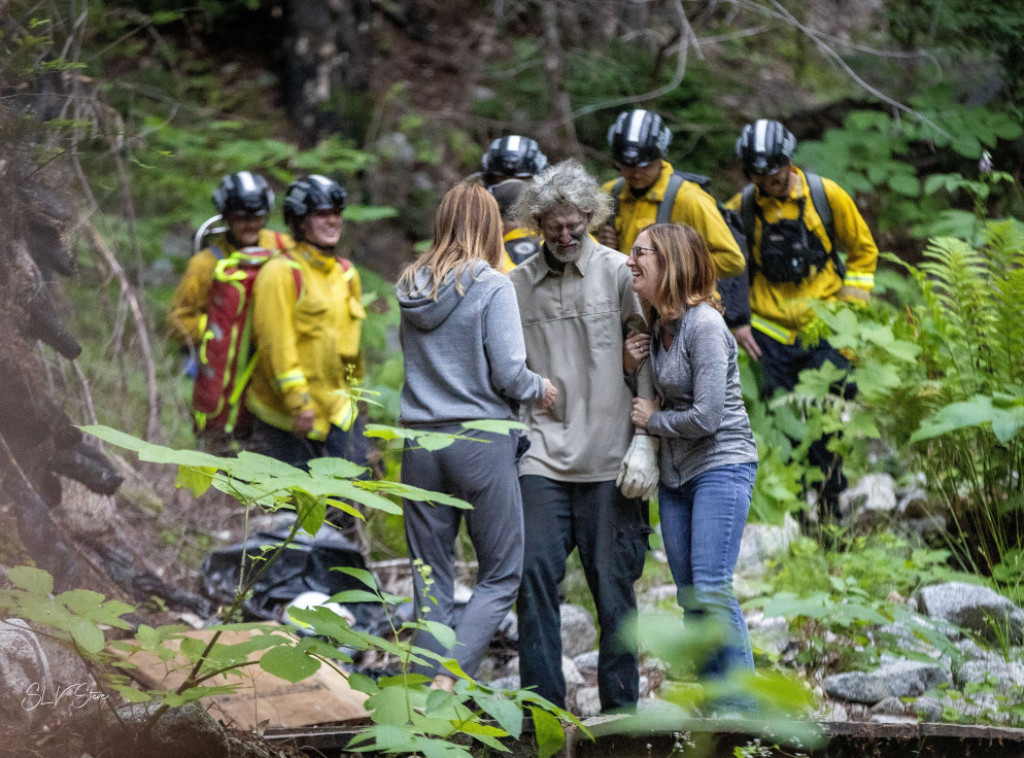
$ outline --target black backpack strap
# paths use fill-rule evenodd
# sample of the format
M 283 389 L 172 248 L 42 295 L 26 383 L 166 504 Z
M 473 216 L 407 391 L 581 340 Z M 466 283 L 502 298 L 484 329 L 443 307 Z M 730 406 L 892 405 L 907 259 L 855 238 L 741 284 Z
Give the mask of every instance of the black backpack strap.
M 747 242 L 748 250 L 752 250 L 754 242 L 755 223 L 754 219 L 757 206 L 754 195 L 755 189 L 754 184 L 749 184 L 742 190 L 740 213 L 744 232 Z
M 656 223 L 670 223 L 672 220 L 672 211 L 679 191 L 684 181 L 683 176 L 678 173 L 673 173 L 668 182 L 663 199 L 659 205 L 656 216 Z
M 821 176 L 815 173 L 805 172 L 810 198 L 815 209 L 822 221 L 831 245 L 830 255 L 834 262 L 837 273 L 841 279 L 845 278 L 845 268 L 838 254 L 836 235 L 833 215 L 829 201 L 825 191 Z
M 822 178 L 814 173 L 806 172 L 805 176 L 807 181 L 810 198 L 815 209 L 822 221 L 833 249 L 836 247 L 836 242 L 834 222 L 830 204 L 824 189 Z
M 611 192 L 612 203 L 611 218 L 613 225 L 619 214 L 619 198 L 625 182 L 625 178 L 620 176 L 615 182 L 612 187 Z
M 685 181 L 689 181 L 697 184 L 702 189 L 710 194 L 712 180 L 709 176 L 685 171 L 675 171 L 676 175 L 682 177 Z

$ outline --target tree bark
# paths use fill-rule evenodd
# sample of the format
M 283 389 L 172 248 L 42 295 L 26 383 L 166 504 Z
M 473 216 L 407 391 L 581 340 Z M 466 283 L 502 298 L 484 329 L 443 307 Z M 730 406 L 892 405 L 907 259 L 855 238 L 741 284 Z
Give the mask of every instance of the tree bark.
M 362 93 L 368 88 L 373 49 L 370 0 L 323 0 L 317 3 L 306 0 L 286 0 L 284 5 L 285 37 L 285 54 L 284 99 L 289 119 L 298 131 L 301 144 L 309 148 L 325 135 L 337 131 L 345 118 L 340 96 L 346 92 Z

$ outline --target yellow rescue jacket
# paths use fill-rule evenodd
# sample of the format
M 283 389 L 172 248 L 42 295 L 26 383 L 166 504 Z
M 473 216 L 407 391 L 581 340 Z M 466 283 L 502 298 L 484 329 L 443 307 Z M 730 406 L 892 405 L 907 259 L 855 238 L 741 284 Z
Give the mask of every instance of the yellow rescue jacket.
M 210 239 L 210 246 L 195 254 L 189 261 L 185 272 L 172 297 L 165 325 L 173 338 L 185 346 L 199 346 L 206 328 L 206 314 L 210 290 L 218 261 L 228 257 L 239 250 L 228 241 L 226 233 L 222 233 Z M 260 229 L 258 246 L 269 250 L 281 252 L 290 248 L 294 243 L 290 236 L 267 229 Z
M 715 199 L 694 182 L 684 180 L 676 196 L 670 217 L 672 222 L 691 226 L 702 236 L 707 244 L 719 277 L 737 276 L 745 270 L 745 258 L 718 209 Z M 674 169 L 669 162 L 661 160 L 662 169 L 658 179 L 642 196 L 636 197 L 625 181 L 616 199 L 617 212 L 613 222 L 619 241 L 619 250 L 628 255 L 642 229 L 656 221 L 659 206 L 664 198 Z M 611 195 L 617 179 L 605 183 L 601 188 Z
M 800 169 L 792 166 L 791 170 L 799 178 L 790 194 L 782 199 L 763 194 L 755 188 L 754 198 L 768 224 L 776 223 L 782 219 L 799 219 L 802 201 L 804 225 L 819 238 L 829 256 L 824 267 L 798 283 L 770 283 L 760 270 L 761 256 L 762 220 L 755 214 L 753 239 L 748 239 L 748 247 L 752 256 L 750 293 L 751 326 L 781 342 L 793 344 L 798 332 L 809 324 L 814 318 L 811 302 L 841 299 L 852 301 L 863 300 L 873 287 L 878 255 L 878 249 L 867 224 L 850 195 L 832 180 L 822 178 L 823 187 L 831 210 L 837 243 L 847 251 L 845 279 L 841 279 L 836 269 L 831 240 L 811 199 L 805 175 Z M 740 210 L 742 202 L 742 191 L 728 201 L 727 208 Z
M 531 237 L 537 237 L 536 233 L 531 230 L 524 228 L 516 228 L 509 231 L 503 235 L 504 251 L 503 256 L 504 258 L 502 272 L 507 273 L 515 268 L 516 264 L 508 253 L 508 243 Z
M 315 416 L 314 429 L 308 436 L 312 439 L 324 440 L 331 424 L 350 429 L 357 409 L 347 393 L 350 377 L 358 375 L 361 327 L 366 314 L 361 301 L 361 284 L 357 269 L 349 261 L 325 255 L 313 245 L 304 242 L 297 244 L 291 252 L 291 260 L 281 257 L 265 264 L 255 280 L 253 298 L 253 338 L 258 354 L 258 360 L 246 397 L 246 405 L 255 416 L 270 425 L 289 431 L 295 416 L 312 408 Z M 299 267 L 303 284 L 301 294 L 297 292 L 291 266 Z

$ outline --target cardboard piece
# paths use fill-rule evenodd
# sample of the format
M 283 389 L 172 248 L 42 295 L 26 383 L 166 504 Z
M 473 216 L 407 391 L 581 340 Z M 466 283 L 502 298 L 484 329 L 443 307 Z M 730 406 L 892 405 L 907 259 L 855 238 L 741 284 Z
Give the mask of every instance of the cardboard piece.
M 265 671 L 257 664 L 243 667 L 234 673 L 220 674 L 204 682 L 204 686 L 238 685 L 234 693 L 207 697 L 199 701 L 215 719 L 243 730 L 262 730 L 269 727 L 295 727 L 344 721 L 368 721 L 368 713 L 364 704 L 368 696 L 350 688 L 346 677 L 324 664 L 315 674 L 297 683 L 288 682 Z M 181 684 L 189 670 L 187 658 L 180 654 L 167 664 L 152 653 L 137 652 L 126 658 L 138 667 L 125 671 L 145 689 L 171 689 Z M 264 633 L 258 630 L 223 632 L 218 642 L 227 645 L 237 644 Z M 214 634 L 213 630 L 184 631 L 183 636 L 208 642 Z M 265 650 L 251 653 L 247 660 L 253 662 L 258 661 Z M 111 649 L 117 656 L 125 658 L 125 652 Z M 282 626 L 275 634 L 288 634 Z M 178 649 L 178 640 L 167 644 Z

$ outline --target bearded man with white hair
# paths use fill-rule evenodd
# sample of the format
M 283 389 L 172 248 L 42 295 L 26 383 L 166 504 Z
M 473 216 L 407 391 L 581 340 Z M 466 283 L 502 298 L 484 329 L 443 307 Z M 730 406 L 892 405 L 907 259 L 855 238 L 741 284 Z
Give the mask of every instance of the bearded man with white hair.
M 555 406 L 542 414 L 526 408 L 524 414 L 530 444 L 519 467 L 526 531 L 524 571 L 518 602 L 521 683 L 561 707 L 566 706 L 560 631 L 559 588 L 569 554 L 577 548 L 597 610 L 600 633 L 598 682 L 602 712 L 630 711 L 639 698 L 636 636 L 627 632 L 627 621 L 636 613 L 635 582 L 642 574 L 649 530 L 646 503 L 658 483 L 657 442 L 633 426 L 629 418 L 633 394 L 623 369 L 623 341 L 628 333 L 647 331 L 640 304 L 631 287 L 632 277 L 621 254 L 596 242 L 589 232 L 602 224 L 610 213 L 611 199 L 579 163 L 570 159 L 551 167 L 534 177 L 513 208 L 520 225 L 536 229 L 544 239 L 540 252 L 509 273 L 517 294 L 530 369 L 550 378 L 560 391 Z M 653 398 L 649 370 L 638 382 L 641 396 Z

